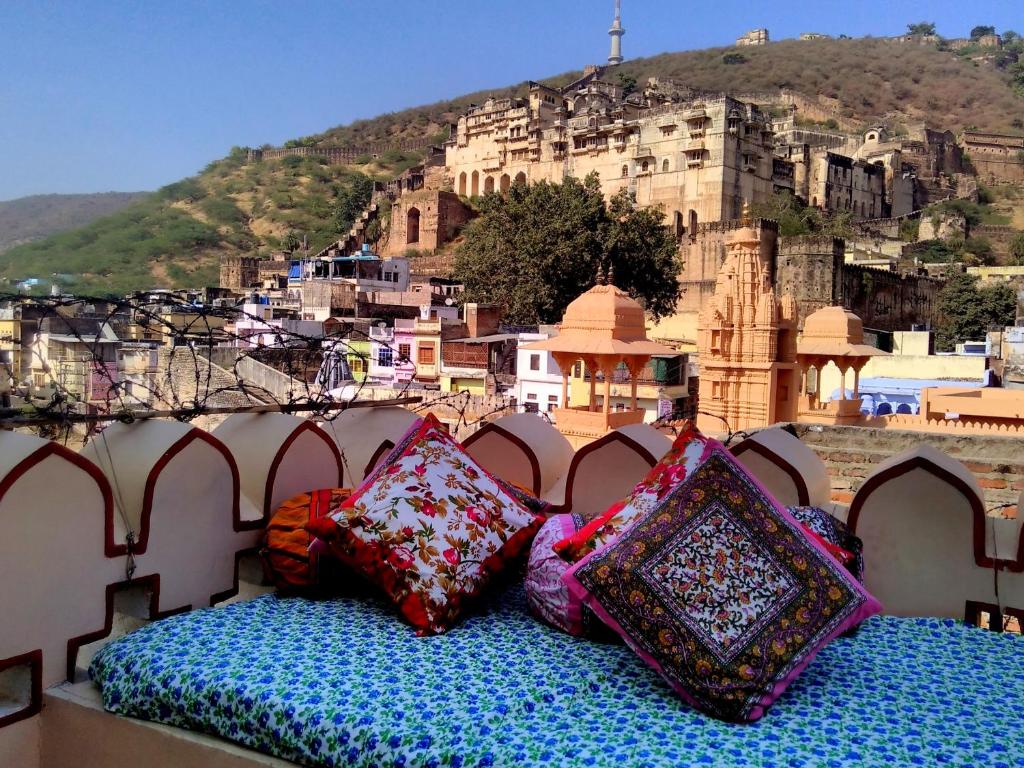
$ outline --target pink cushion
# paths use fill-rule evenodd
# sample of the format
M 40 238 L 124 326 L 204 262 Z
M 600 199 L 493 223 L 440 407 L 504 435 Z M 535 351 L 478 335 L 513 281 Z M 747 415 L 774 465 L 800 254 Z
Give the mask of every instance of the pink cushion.
M 525 583 L 526 594 L 529 607 L 536 616 L 551 625 L 571 635 L 579 636 L 584 635 L 583 602 L 572 596 L 562 578 L 570 566 L 552 550 L 554 543 L 576 532 L 583 521 L 579 517 L 569 514 L 557 514 L 551 516 L 543 525 L 534 540 L 528 562 Z

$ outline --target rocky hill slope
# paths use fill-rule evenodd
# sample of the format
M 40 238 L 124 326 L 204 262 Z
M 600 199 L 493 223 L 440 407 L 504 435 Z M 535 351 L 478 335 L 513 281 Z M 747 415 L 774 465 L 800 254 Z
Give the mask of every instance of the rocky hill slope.
M 60 274 L 65 288 L 80 292 L 119 292 L 153 286 L 193 286 L 213 283 L 220 254 L 264 252 L 292 244 L 305 234 L 312 249 L 318 249 L 349 228 L 353 190 L 369 177 L 389 179 L 416 160 L 415 154 L 392 151 L 375 163 L 361 157 L 351 166 L 329 165 L 312 158 L 289 157 L 248 164 L 243 150 L 235 148 L 229 157 L 214 162 L 196 176 L 183 180 L 92 224 L 0 253 L 0 292 L 11 278 Z M 1010 75 L 997 67 L 956 56 L 934 47 L 871 38 L 850 40 L 784 41 L 757 48 L 722 48 L 668 54 L 627 61 L 614 75 L 643 84 L 648 77 L 670 78 L 697 89 L 743 93 L 793 91 L 831 106 L 843 124 L 852 128 L 883 120 L 896 128 L 921 120 L 936 128 L 1012 131 L 1023 129 L 1024 100 L 1011 86 Z M 298 144 L 357 146 L 373 142 L 424 137 L 442 140 L 450 124 L 473 103 L 480 103 L 489 93 L 478 93 L 357 122 L 294 141 Z M 526 91 L 526 83 L 489 92 L 496 96 Z M 574 71 L 547 80 L 552 84 L 565 84 L 580 74 Z
M 16 245 L 38 240 L 57 233 L 86 225 L 99 218 L 116 212 L 150 194 L 145 192 L 108 192 L 92 194 L 54 194 L 34 195 L 0 202 L 0 253 Z

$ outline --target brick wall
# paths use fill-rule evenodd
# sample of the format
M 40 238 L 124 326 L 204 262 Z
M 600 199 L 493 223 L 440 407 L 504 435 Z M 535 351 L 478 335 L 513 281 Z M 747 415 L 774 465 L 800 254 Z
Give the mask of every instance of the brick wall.
M 923 442 L 964 463 L 974 474 L 984 491 L 986 508 L 994 515 L 1015 517 L 1017 501 L 1024 487 L 1024 442 L 1020 438 L 967 435 L 950 435 L 855 427 L 823 427 L 795 424 L 798 434 L 826 463 L 830 473 L 833 501 L 848 504 L 856 491 L 878 464 L 892 456 Z M 994 509 L 1009 503 L 1009 508 Z

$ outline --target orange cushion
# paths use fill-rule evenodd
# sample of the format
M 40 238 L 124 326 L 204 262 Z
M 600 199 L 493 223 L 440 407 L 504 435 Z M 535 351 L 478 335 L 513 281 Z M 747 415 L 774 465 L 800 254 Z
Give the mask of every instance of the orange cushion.
M 324 576 L 322 559 L 316 549 L 311 552 L 309 547 L 314 537 L 305 529 L 309 522 L 323 517 L 335 510 L 353 493 L 351 488 L 328 488 L 300 494 L 284 502 L 273 514 L 265 530 L 260 555 L 266 576 L 279 590 L 292 591 L 312 590 L 322 586 Z

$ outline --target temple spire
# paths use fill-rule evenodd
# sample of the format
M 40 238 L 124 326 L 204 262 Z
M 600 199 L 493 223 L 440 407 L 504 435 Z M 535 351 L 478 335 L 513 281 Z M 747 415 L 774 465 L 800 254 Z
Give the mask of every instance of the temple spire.
M 615 15 L 612 26 L 609 31 L 611 38 L 610 54 L 608 58 L 609 65 L 616 65 L 622 62 L 623 58 L 621 50 L 621 38 L 625 34 L 625 30 L 622 26 L 621 21 L 621 0 L 616 0 L 615 5 Z

